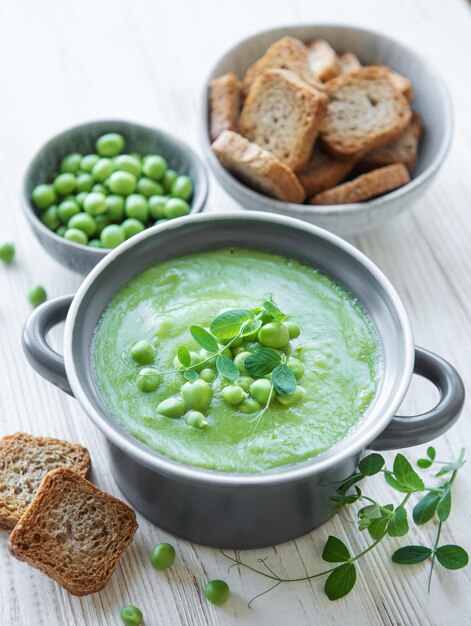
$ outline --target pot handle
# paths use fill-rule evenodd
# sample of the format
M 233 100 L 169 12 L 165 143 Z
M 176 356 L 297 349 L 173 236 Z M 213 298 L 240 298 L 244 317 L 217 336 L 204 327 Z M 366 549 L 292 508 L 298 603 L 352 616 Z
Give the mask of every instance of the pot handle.
M 454 367 L 441 357 L 416 345 L 415 350 L 415 357 L 414 374 L 425 377 L 436 386 L 440 394 L 440 399 L 437 405 L 429 411 L 415 416 L 394 416 L 387 428 L 367 447 L 373 450 L 383 451 L 409 447 L 427 442 L 439 436 L 445 432 L 456 422 L 463 408 L 465 396 L 465 391 L 463 381 Z
M 27 320 L 23 329 L 22 340 L 23 349 L 27 359 L 31 366 L 44 378 L 72 396 L 73 394 L 67 378 L 63 356 L 56 352 L 49 344 L 47 340 L 47 334 L 52 327 L 65 320 L 74 295 L 66 295 L 46 302 L 35 309 Z

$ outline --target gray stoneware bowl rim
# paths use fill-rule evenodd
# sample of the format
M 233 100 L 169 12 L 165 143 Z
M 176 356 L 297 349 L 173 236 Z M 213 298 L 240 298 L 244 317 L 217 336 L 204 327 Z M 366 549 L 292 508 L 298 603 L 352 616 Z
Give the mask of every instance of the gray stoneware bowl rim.
M 443 163 L 451 146 L 454 124 L 452 99 L 446 83 L 441 74 L 424 55 L 400 41 L 381 31 L 350 25 L 327 22 L 295 24 L 258 31 L 240 40 L 215 62 L 205 81 L 200 109 L 200 138 L 204 152 L 216 178 L 223 178 L 227 185 L 235 187 L 240 194 L 253 202 L 259 202 L 263 211 L 286 211 L 302 219 L 303 216 L 333 216 L 368 211 L 373 207 L 388 204 L 416 189 L 421 187 L 434 176 Z M 289 35 L 289 31 L 302 28 L 307 29 L 329 28 L 347 32 L 354 32 L 386 40 L 391 45 L 401 49 L 407 54 L 418 59 L 432 71 L 441 87 L 441 96 L 446 112 L 443 121 L 443 138 L 439 149 L 430 164 L 407 184 L 397 189 L 376 198 L 360 203 L 332 205 L 314 205 L 289 203 L 266 196 L 245 185 L 227 171 L 210 148 L 209 132 L 208 87 L 217 66 L 228 59 L 238 49 L 262 35 Z
M 76 243 L 58 235 L 42 223 L 32 203 L 28 186 L 28 181 L 41 156 L 65 135 L 72 131 L 77 131 L 95 124 L 124 124 L 136 127 L 147 132 L 157 134 L 165 138 L 165 140 L 177 147 L 178 151 L 186 151 L 190 154 L 192 162 L 196 163 L 200 178 L 201 191 L 199 203 L 191 206 L 191 215 L 202 211 L 206 203 L 209 191 L 209 183 L 206 169 L 201 158 L 191 146 L 174 135 L 159 128 L 146 125 L 131 120 L 119 119 L 98 118 L 76 124 L 58 132 L 41 145 L 30 159 L 22 179 L 21 194 L 21 203 L 24 213 L 33 229 L 37 227 L 45 236 L 61 244 L 67 249 L 81 253 L 85 250 L 100 260 L 105 257 L 111 250 L 91 247 Z
M 173 220 L 142 232 L 122 244 L 107 254 L 86 277 L 74 297 L 66 319 L 64 331 L 64 357 L 66 373 L 72 392 L 90 419 L 112 443 L 139 462 L 155 470 L 176 476 L 184 480 L 221 486 L 260 485 L 273 485 L 293 482 L 323 472 L 362 451 L 386 428 L 403 400 L 411 380 L 414 364 L 414 344 L 411 327 L 404 305 L 391 283 L 376 265 L 356 248 L 336 235 L 321 228 L 291 217 L 253 212 L 230 211 L 217 213 L 204 213 Z M 326 241 L 355 259 L 382 287 L 397 313 L 403 342 L 404 358 L 402 373 L 398 379 L 397 387 L 388 404 L 388 409 L 375 417 L 375 421 L 364 432 L 362 436 L 354 429 L 342 440 L 317 457 L 301 462 L 253 474 L 219 472 L 183 464 L 158 453 L 136 439 L 121 427 L 109 410 L 109 420 L 101 413 L 95 409 L 87 394 L 82 389 L 80 372 L 76 370 L 72 348 L 72 343 L 75 321 L 83 300 L 90 289 L 93 297 L 94 283 L 104 269 L 111 265 L 118 258 L 128 254 L 144 240 L 164 232 L 186 227 L 196 221 L 209 223 L 214 220 L 229 222 L 234 219 L 257 222 L 275 223 L 303 231 L 306 236 L 312 235 Z M 373 411 L 382 393 L 381 386 L 376 395 Z M 100 394 L 95 387 L 95 394 Z

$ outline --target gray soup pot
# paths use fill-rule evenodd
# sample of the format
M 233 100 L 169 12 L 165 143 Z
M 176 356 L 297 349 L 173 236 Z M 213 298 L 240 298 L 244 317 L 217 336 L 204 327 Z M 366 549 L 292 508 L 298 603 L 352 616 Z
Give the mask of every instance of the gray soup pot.
M 330 499 L 337 485 L 352 473 L 365 449 L 388 450 L 424 443 L 445 432 L 458 418 L 464 402 L 464 386 L 455 369 L 438 356 L 414 346 L 409 320 L 398 296 L 386 278 L 370 260 L 343 240 L 321 229 L 294 219 L 271 214 L 249 213 L 229 213 L 217 215 L 202 215 L 179 219 L 141 233 L 108 254 L 85 280 L 75 296 L 66 296 L 47 302 L 33 312 L 24 329 L 23 344 L 29 362 L 44 377 L 77 399 L 84 410 L 105 436 L 109 448 L 112 472 L 122 492 L 135 508 L 155 524 L 185 539 L 209 546 L 229 548 L 257 548 L 292 540 L 318 527 L 333 514 L 333 503 Z M 221 473 L 183 465 L 153 451 L 127 433 L 116 421 L 100 396 L 92 375 L 90 352 L 95 328 L 107 304 L 122 284 L 151 265 L 184 254 L 231 246 L 270 251 L 296 259 L 320 269 L 347 288 L 366 308 L 376 328 L 384 361 L 384 365 L 376 396 L 363 420 L 349 436 L 322 455 L 305 462 L 255 474 Z M 407 417 L 394 415 L 406 394 L 413 373 L 424 376 L 436 385 L 441 397 L 437 406 L 425 414 Z M 51 349 L 46 340 L 49 328 L 65 319 L 64 358 Z

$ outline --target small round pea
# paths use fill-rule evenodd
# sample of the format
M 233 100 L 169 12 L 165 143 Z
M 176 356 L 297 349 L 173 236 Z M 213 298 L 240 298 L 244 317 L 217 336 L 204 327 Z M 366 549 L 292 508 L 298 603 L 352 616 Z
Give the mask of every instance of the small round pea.
M 117 133 L 107 133 L 98 138 L 96 142 L 96 150 L 98 154 L 103 157 L 111 157 L 116 156 L 121 153 L 124 148 L 125 144 L 124 138 L 121 134 Z
M 159 155 L 149 155 L 144 158 L 143 167 L 143 171 L 146 176 L 154 180 L 159 181 L 163 178 L 168 167 L 167 161 L 163 157 Z
M 164 212 L 165 218 L 172 219 L 185 216 L 190 213 L 190 207 L 188 203 L 184 200 L 176 198 L 171 198 L 165 203 Z
M 103 193 L 93 192 L 88 194 L 84 200 L 83 205 L 84 211 L 92 215 L 98 215 L 102 214 L 106 212 L 106 197 Z
M 137 378 L 137 385 L 140 391 L 147 393 L 154 392 L 159 386 L 162 380 L 162 376 L 161 372 L 157 369 L 152 367 L 143 367 L 139 372 Z
M 280 321 L 275 321 L 266 324 L 259 329 L 258 338 L 261 344 L 267 347 L 274 348 L 281 348 L 287 345 L 289 341 L 289 332 L 287 327 Z
M 296 379 L 300 379 L 304 374 L 305 372 L 305 368 L 302 362 L 297 359 L 293 358 L 289 358 L 287 361 L 287 365 L 291 370 L 296 378 Z
M 90 173 L 93 169 L 93 168 L 99 160 L 100 158 L 98 155 L 94 154 L 88 154 L 83 157 L 80 164 L 80 169 L 85 172 Z
M 171 544 L 165 543 L 159 543 L 154 549 L 151 554 L 150 559 L 152 565 L 155 569 L 160 571 L 168 569 L 174 562 L 176 557 L 176 553 L 175 549 Z
M 246 392 L 248 392 L 251 384 L 255 381 L 254 380 L 253 378 L 249 376 L 242 376 L 238 379 L 236 384 L 240 386 Z
M 14 244 L 10 243 L 5 243 L 0 246 L 0 260 L 7 264 L 12 263 L 15 255 L 15 248 Z
M 215 605 L 222 605 L 228 600 L 230 593 L 230 589 L 228 585 L 225 581 L 219 580 L 211 580 L 206 586 L 204 590 L 205 596 L 209 602 Z
M 290 407 L 298 403 L 304 397 L 304 391 L 301 386 L 297 386 L 295 390 L 292 394 L 288 395 L 276 394 L 276 398 L 279 402 L 285 406 Z
M 209 368 L 204 368 L 199 374 L 201 379 L 207 382 L 212 382 L 215 378 L 215 373 L 213 369 Z
M 108 189 L 101 183 L 98 183 L 94 184 L 91 191 L 95 193 L 100 193 L 104 195 L 104 196 L 108 195 Z
M 234 359 L 234 363 L 239 371 L 242 373 L 240 374 L 248 375 L 249 373 L 246 369 L 244 363 L 245 363 L 245 359 L 249 357 L 253 353 L 246 351 L 245 351 L 236 355 Z
M 95 234 L 97 225 L 95 220 L 89 213 L 81 212 L 71 217 L 67 225 L 69 229 L 77 229 L 82 230 L 89 238 Z
M 253 398 L 248 397 L 244 399 L 238 406 L 239 411 L 243 413 L 248 414 L 256 412 L 261 410 L 262 408 L 261 404 Z
M 35 187 L 32 192 L 32 199 L 35 206 L 41 209 L 46 209 L 52 205 L 53 205 L 56 200 L 56 193 L 53 185 L 47 184 L 40 184 Z
M 112 224 L 106 227 L 105 227 L 100 236 L 101 245 L 105 248 L 114 248 L 116 247 L 125 241 L 125 236 L 124 232 L 122 228 L 116 224 Z
M 96 248 L 103 248 L 99 239 L 93 239 L 88 242 L 88 246 Z
M 164 212 L 165 205 L 168 199 L 168 196 L 158 195 L 154 195 L 148 198 L 148 204 L 150 216 L 155 220 L 157 220 L 164 217 L 165 213 Z
M 122 608 L 120 615 L 121 619 L 126 626 L 141 626 L 143 619 L 143 615 L 141 611 L 136 607 L 131 605 L 127 605 Z
M 113 172 L 113 164 L 109 158 L 101 158 L 94 166 L 92 170 L 91 174 L 94 180 L 98 182 L 102 182 L 106 180 Z
M 157 412 L 162 415 L 173 419 L 177 419 L 183 416 L 187 409 L 185 403 L 182 399 L 177 397 L 169 398 L 162 401 L 157 407 Z
M 210 405 L 213 393 L 209 384 L 203 380 L 199 379 L 194 382 L 188 382 L 183 385 L 181 390 L 181 394 L 184 401 L 191 409 L 200 410 L 206 410 Z
M 192 410 L 186 415 L 185 420 L 188 425 L 199 429 L 203 429 L 209 424 L 205 417 L 202 413 L 198 411 Z
M 124 217 L 124 199 L 122 196 L 111 194 L 105 198 L 106 212 L 107 215 L 112 222 L 121 222 Z
M 139 159 L 133 156 L 125 154 L 117 157 L 114 162 L 114 167 L 116 171 L 125 171 L 130 173 L 139 179 L 142 169 L 141 163 Z
M 67 228 L 64 234 L 64 238 L 68 240 L 79 244 L 86 245 L 88 241 L 88 236 L 84 231 L 77 228 Z
M 126 196 L 133 193 L 136 188 L 136 177 L 132 174 L 128 172 L 124 171 L 116 171 L 112 173 L 107 182 L 109 188 L 112 193 L 117 194 L 125 195 Z
M 126 198 L 125 205 L 125 213 L 128 218 L 133 218 L 138 220 L 144 223 L 147 222 L 149 213 L 148 208 L 147 200 L 144 195 L 140 194 L 131 194 Z
M 65 156 L 62 160 L 60 164 L 60 171 L 64 173 L 76 173 L 80 166 L 82 158 L 82 155 L 76 152 L 75 153 L 71 153 Z
M 96 225 L 96 230 L 94 234 L 97 237 L 99 237 L 105 228 L 111 223 L 107 215 L 106 214 L 102 214 L 94 217 Z
M 250 387 L 250 395 L 257 400 L 260 404 L 265 405 L 268 401 L 272 388 L 271 382 L 267 379 L 261 378 L 262 379 L 255 380 Z
M 157 220 L 155 223 L 155 225 L 157 225 L 168 222 L 169 220 L 165 218 L 164 218 Z
M 141 365 L 148 365 L 154 362 L 156 354 L 156 349 L 149 341 L 145 340 L 140 340 L 133 344 L 130 350 L 130 354 L 133 360 L 137 363 Z
M 161 181 L 163 186 L 166 193 L 169 193 L 173 184 L 178 177 L 178 173 L 174 170 L 168 168 L 164 175 L 162 181 Z
M 287 320 L 283 322 L 284 326 L 288 329 L 289 334 L 289 338 L 292 339 L 299 337 L 300 333 L 300 329 L 299 325 L 294 322 L 290 320 Z
M 125 234 L 126 240 L 133 236 L 143 231 L 145 228 L 144 224 L 138 220 L 133 218 L 128 218 L 121 224 L 121 228 L 122 228 Z
M 190 178 L 185 175 L 181 175 L 176 178 L 171 187 L 171 195 L 176 198 L 179 198 L 183 200 L 188 201 L 191 197 L 193 193 L 193 184 Z
M 47 300 L 47 295 L 45 290 L 42 285 L 35 285 L 28 293 L 28 299 L 30 303 L 33 307 L 36 307 L 43 303 Z
M 155 181 L 147 177 L 143 177 L 138 180 L 136 189 L 138 193 L 143 195 L 148 198 L 154 195 L 161 195 L 164 193 L 164 189 L 162 185 Z
M 76 186 L 76 177 L 71 173 L 66 172 L 58 175 L 54 180 L 53 185 L 55 190 L 57 194 L 62 196 L 66 196 L 74 191 Z
M 238 385 L 234 384 L 226 387 L 222 390 L 222 395 L 225 401 L 232 405 L 236 405 L 240 404 L 245 397 L 246 393 L 243 388 Z
M 84 192 L 79 192 L 79 193 L 75 195 L 75 201 L 79 207 L 79 208 L 83 208 L 83 204 L 84 200 L 87 195 L 87 192 L 83 191 Z
M 56 234 L 62 237 L 64 237 L 66 230 L 67 232 L 67 227 L 66 225 L 62 225 L 56 230 Z
M 60 221 L 58 217 L 57 210 L 57 205 L 51 205 L 41 214 L 40 219 L 46 226 L 52 230 L 56 230 L 60 225 Z
M 60 221 L 65 225 L 70 219 L 72 217 L 80 212 L 80 208 L 75 200 L 69 200 L 65 199 L 59 204 L 57 208 L 57 215 Z
M 90 173 L 84 173 L 77 176 L 76 181 L 76 185 L 75 189 L 77 193 L 84 192 L 90 192 L 92 189 L 94 184 L 94 180 Z

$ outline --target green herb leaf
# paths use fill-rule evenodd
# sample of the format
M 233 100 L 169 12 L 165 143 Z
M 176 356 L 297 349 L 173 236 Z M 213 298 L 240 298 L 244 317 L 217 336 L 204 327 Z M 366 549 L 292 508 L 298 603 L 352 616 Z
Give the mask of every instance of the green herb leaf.
M 281 364 L 276 366 L 272 373 L 271 381 L 275 390 L 282 395 L 292 395 L 296 389 L 297 385 L 296 379 L 290 368 L 285 364 Z
M 240 375 L 240 372 L 231 359 L 221 353 L 216 360 L 216 367 L 220 375 L 232 381 L 232 382 L 236 382 Z
M 437 515 L 440 522 L 445 522 L 449 516 L 451 509 L 451 495 L 450 484 L 448 483 L 444 486 L 444 491 L 438 503 L 437 510 Z
M 358 473 L 351 476 L 343 483 L 338 487 L 337 492 L 338 494 L 342 495 L 346 494 L 349 489 L 358 482 L 364 478 L 364 474 Z
M 381 539 L 385 536 L 389 522 L 391 519 L 394 508 L 393 504 L 388 504 L 383 507 L 389 512 L 383 511 L 381 518 L 372 520 L 368 528 L 369 533 L 373 540 L 377 541 Z
M 405 565 L 411 565 L 421 563 L 431 556 L 433 549 L 422 546 L 414 545 L 406 546 L 399 549 L 394 552 L 391 558 L 394 563 Z
M 461 546 L 449 544 L 438 547 L 435 552 L 438 562 L 447 569 L 454 570 L 460 569 L 464 567 L 468 564 L 469 558 L 467 553 Z
M 442 496 L 438 493 L 433 492 L 429 492 L 416 504 L 413 510 L 413 516 L 414 522 L 418 525 L 424 524 L 430 520 L 434 515 L 437 509 L 438 504 Z
M 464 459 L 465 449 L 461 448 L 458 459 L 454 462 L 446 465 L 435 475 L 438 477 L 442 476 L 450 472 L 456 471 L 460 469 L 465 463 Z
M 422 480 L 415 471 L 410 463 L 404 455 L 400 453 L 398 453 L 395 458 L 393 466 L 393 470 L 395 478 L 402 486 L 414 491 L 420 491 L 424 490 L 424 484 Z
M 218 316 L 211 322 L 210 327 L 211 334 L 220 339 L 232 339 L 239 333 L 242 325 L 246 322 L 254 318 L 254 315 L 251 311 L 243 309 L 234 309 L 225 312 Z
M 270 348 L 261 348 L 245 359 L 244 365 L 248 372 L 257 377 L 262 377 L 272 372 L 274 368 L 282 362 L 282 358 L 280 353 Z
M 351 563 L 344 563 L 332 571 L 325 582 L 324 590 L 328 598 L 332 601 L 339 599 L 347 595 L 354 587 L 356 580 L 356 571 L 355 566 Z
M 358 501 L 362 497 L 362 493 L 360 489 L 355 486 L 355 493 L 346 495 L 336 495 L 329 498 L 332 501 L 336 503 L 334 510 L 340 510 L 343 506 L 352 504 Z
M 263 303 L 263 307 L 268 314 L 274 318 L 281 321 L 285 319 L 285 316 L 280 310 L 271 300 L 268 300 Z
M 434 447 L 433 446 L 429 446 L 427 449 L 427 455 L 431 461 L 434 461 L 436 457 L 436 451 Z
M 323 560 L 333 563 L 345 562 L 350 559 L 350 554 L 345 544 L 338 538 L 333 536 L 329 536 L 324 548 L 322 555 Z
M 215 338 L 203 328 L 199 326 L 190 326 L 190 332 L 193 337 L 198 344 L 203 348 L 209 352 L 214 353 L 218 352 L 219 348 L 218 344 Z
M 381 455 L 376 453 L 372 453 L 365 457 L 361 460 L 358 467 L 361 473 L 367 476 L 372 476 L 380 472 L 383 467 L 385 463 L 384 459 Z
M 187 369 L 183 375 L 185 379 L 191 382 L 195 382 L 199 377 L 197 373 L 193 370 L 191 369 Z
M 394 515 L 390 521 L 387 527 L 387 534 L 391 537 L 399 537 L 403 536 L 407 534 L 409 530 L 409 526 L 407 518 L 407 513 L 406 509 L 402 506 L 398 506 L 394 511 Z
M 385 479 L 389 486 L 402 493 L 407 493 L 409 492 L 409 488 L 405 487 L 398 482 L 391 471 L 385 471 L 384 474 Z
M 430 459 L 420 458 L 422 459 L 418 459 L 417 464 L 421 469 L 425 469 L 429 468 L 432 464 L 432 462 Z
M 362 508 L 361 511 L 362 515 L 372 520 L 381 518 L 382 515 L 380 507 L 378 503 L 374 503 L 374 504 L 369 505 Z
M 187 347 L 183 345 L 181 345 L 178 349 L 177 354 L 178 360 L 182 366 L 186 368 L 190 366 L 191 364 L 191 358 L 190 353 Z
M 250 324 L 245 327 L 244 327 L 243 331 L 240 336 L 243 337 L 250 335 L 256 331 L 261 327 L 262 323 L 263 322 L 259 319 L 255 320 Z

